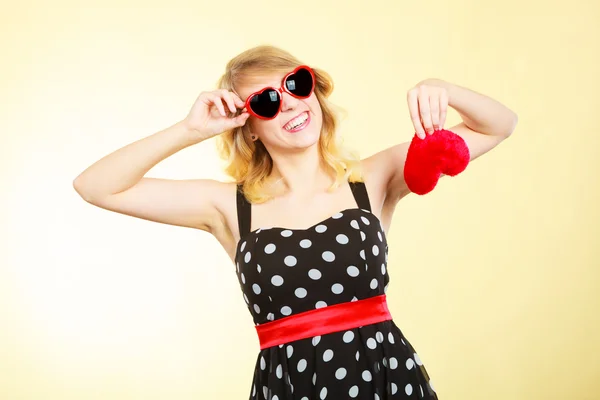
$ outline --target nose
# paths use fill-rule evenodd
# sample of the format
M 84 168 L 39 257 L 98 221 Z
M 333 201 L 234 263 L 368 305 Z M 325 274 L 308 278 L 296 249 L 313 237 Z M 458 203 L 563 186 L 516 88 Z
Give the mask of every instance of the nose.
M 281 111 L 287 111 L 295 109 L 297 107 L 299 100 L 292 96 L 288 93 L 283 91 L 282 96 L 282 104 Z

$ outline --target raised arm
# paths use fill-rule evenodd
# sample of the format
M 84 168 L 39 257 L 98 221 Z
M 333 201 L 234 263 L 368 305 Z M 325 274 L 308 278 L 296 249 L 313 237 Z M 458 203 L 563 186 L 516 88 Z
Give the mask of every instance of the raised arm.
M 151 168 L 164 159 L 187 147 L 207 139 L 235 126 L 243 125 L 247 118 L 247 114 L 231 117 L 226 116 L 224 106 L 234 113 L 237 107 L 243 107 L 243 102 L 232 93 L 224 91 L 202 92 L 185 119 L 168 128 L 123 147 L 97 161 L 80 174 L 73 182 L 73 186 L 83 199 L 92 204 L 108 210 L 148 220 L 168 224 L 196 228 L 211 232 L 223 219 L 218 206 L 226 202 L 228 184 L 206 179 L 176 180 L 149 178 L 143 177 Z

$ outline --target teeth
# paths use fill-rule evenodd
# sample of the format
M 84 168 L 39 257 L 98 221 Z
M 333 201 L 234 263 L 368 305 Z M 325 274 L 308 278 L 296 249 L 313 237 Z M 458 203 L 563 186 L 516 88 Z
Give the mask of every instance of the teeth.
M 303 123 L 308 119 L 308 115 L 304 112 L 303 114 L 293 119 L 293 120 L 286 124 L 285 129 L 287 130 L 291 130 L 299 126 Z

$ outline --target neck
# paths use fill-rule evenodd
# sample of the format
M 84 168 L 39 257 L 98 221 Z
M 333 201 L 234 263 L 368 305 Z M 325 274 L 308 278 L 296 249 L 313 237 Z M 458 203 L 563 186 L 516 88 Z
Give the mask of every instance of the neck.
M 332 182 L 331 176 L 327 174 L 324 164 L 320 158 L 318 146 L 316 145 L 298 153 L 274 154 L 272 157 L 274 165 L 272 176 L 275 180 L 283 179 L 284 186 L 288 189 L 289 193 L 294 193 L 302 195 L 308 195 L 313 194 L 315 190 L 320 191 L 329 186 Z

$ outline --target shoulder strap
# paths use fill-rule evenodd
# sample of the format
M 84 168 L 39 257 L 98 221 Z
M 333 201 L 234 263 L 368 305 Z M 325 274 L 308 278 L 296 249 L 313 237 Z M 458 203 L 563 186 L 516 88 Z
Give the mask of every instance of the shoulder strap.
M 349 182 L 350 186 L 356 202 L 359 208 L 367 210 L 371 213 L 371 207 L 367 191 L 364 182 Z
M 238 184 L 237 187 L 236 198 L 237 196 L 237 208 L 238 224 L 240 237 L 242 237 L 250 232 L 251 220 L 251 205 L 248 201 L 244 195 L 241 184 Z

